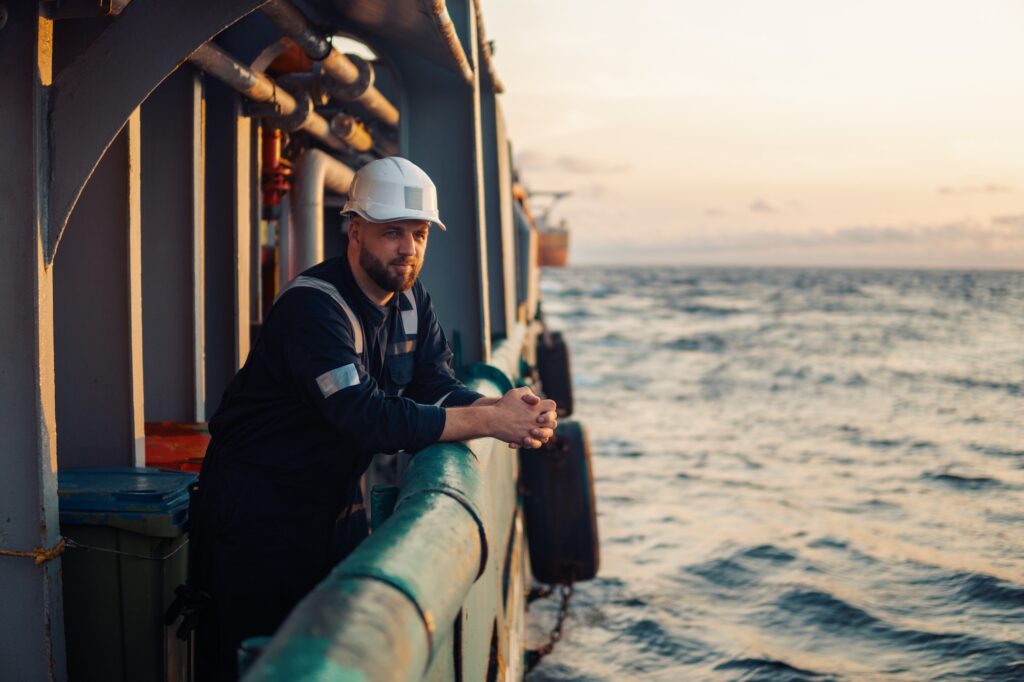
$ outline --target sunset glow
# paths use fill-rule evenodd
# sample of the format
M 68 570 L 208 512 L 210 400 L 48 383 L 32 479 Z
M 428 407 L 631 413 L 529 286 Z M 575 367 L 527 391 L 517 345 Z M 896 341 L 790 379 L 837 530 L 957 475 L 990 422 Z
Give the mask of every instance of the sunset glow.
M 638 2 L 485 2 L 487 36 L 496 42 L 495 60 L 507 92 L 503 100 L 518 159 L 532 189 L 573 189 L 559 211 L 572 227 L 574 261 L 946 267 L 1022 267 L 1024 257 L 1024 9 L 1012 2 L 815 2 L 811 1 L 698 3 L 645 0 Z

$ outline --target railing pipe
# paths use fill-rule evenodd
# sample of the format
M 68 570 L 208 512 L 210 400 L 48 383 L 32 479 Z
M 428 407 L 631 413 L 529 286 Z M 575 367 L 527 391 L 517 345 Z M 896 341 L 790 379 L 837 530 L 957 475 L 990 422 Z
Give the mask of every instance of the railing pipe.
M 298 108 L 296 99 L 267 76 L 244 65 L 213 44 L 207 43 L 194 52 L 189 59 L 190 63 L 206 73 L 216 78 L 253 101 L 265 103 L 275 103 L 281 116 L 287 116 L 295 113 Z M 337 151 L 348 151 L 348 145 L 332 134 L 328 122 L 320 115 L 311 111 L 297 127 Z
M 420 451 L 410 462 L 394 513 L 295 608 L 244 679 L 248 682 L 287 680 L 347 681 L 351 680 L 400 681 L 419 679 L 425 671 L 435 642 L 445 639 L 436 632 L 450 627 L 484 564 L 486 543 L 479 508 L 481 468 L 476 456 L 463 444 L 439 444 Z
M 390 126 L 396 127 L 399 119 L 399 112 L 383 94 L 371 83 L 365 83 L 365 89 L 354 97 L 349 88 L 361 82 L 362 75 L 358 66 L 331 46 L 327 37 L 313 27 L 303 14 L 287 0 L 272 0 L 260 9 L 282 32 L 296 42 L 309 58 L 319 63 L 323 72 L 328 76 L 323 83 L 328 92 L 340 99 L 357 101 L 374 116 Z
M 327 188 L 337 194 L 347 194 L 354 174 L 352 169 L 320 150 L 308 149 L 303 154 L 297 165 L 294 175 L 290 206 L 292 219 L 288 225 L 289 236 L 282 235 L 282 245 L 287 244 L 286 250 L 290 253 L 282 253 L 281 261 L 283 268 L 281 281 L 286 282 L 305 269 L 322 261 L 324 257 L 324 193 Z

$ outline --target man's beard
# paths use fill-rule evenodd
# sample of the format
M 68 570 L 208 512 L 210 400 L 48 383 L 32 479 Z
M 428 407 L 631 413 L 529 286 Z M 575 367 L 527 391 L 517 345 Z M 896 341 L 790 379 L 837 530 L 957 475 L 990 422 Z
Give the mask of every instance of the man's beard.
M 388 270 L 388 266 L 361 245 L 359 256 L 359 264 L 375 283 L 384 290 L 398 293 L 410 289 L 415 283 L 423 262 L 412 258 L 395 260 L 390 264 L 409 264 L 413 267 L 404 274 L 395 274 Z

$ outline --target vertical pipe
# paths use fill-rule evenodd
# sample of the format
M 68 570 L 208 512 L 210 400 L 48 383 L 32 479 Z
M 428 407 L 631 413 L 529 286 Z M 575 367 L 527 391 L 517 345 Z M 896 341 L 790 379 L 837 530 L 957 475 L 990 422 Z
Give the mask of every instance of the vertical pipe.
M 309 267 L 322 261 L 324 257 L 324 223 L 323 219 L 325 187 L 339 194 L 347 194 L 354 172 L 319 149 L 307 149 L 299 161 L 291 197 L 292 226 L 291 235 L 293 239 L 290 250 L 291 261 L 288 280 Z

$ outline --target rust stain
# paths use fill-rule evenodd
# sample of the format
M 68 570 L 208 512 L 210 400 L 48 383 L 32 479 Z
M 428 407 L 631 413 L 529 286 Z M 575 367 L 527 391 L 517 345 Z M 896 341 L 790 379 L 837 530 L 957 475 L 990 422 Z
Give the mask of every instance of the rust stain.
M 460 42 L 454 25 L 447 10 L 444 0 L 433 0 L 431 9 L 436 29 L 448 45 L 451 55 L 462 73 L 464 80 L 470 85 L 473 81 L 474 73 Z
M 423 620 L 427 629 L 429 635 L 431 639 L 432 639 L 436 629 L 435 622 L 431 612 L 424 610 L 423 613 Z

